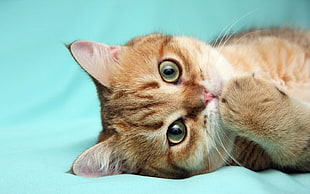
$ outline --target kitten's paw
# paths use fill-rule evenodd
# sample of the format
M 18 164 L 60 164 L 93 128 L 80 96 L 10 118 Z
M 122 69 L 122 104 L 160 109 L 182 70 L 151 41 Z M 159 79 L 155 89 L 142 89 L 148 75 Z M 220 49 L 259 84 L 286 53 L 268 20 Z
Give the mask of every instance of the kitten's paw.
M 246 130 L 253 129 L 261 130 L 266 127 L 270 127 L 268 123 L 270 119 L 275 119 L 277 116 L 277 111 L 282 111 L 285 107 L 285 103 L 288 103 L 288 97 L 285 93 L 280 90 L 265 76 L 261 74 L 252 74 L 248 75 L 242 76 L 233 79 L 227 83 L 223 90 L 220 98 L 220 102 L 219 106 L 222 120 L 224 125 L 240 133 Z

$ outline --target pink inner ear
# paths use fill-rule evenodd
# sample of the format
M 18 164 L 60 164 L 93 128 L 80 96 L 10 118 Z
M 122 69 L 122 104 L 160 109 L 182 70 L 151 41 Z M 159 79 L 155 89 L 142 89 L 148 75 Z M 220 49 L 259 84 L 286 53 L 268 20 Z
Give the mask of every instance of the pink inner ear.
M 73 56 L 83 69 L 89 73 L 93 77 L 99 81 L 102 84 L 109 87 L 112 74 L 114 66 L 118 64 L 119 55 L 122 47 L 120 46 L 111 46 L 99 43 L 88 41 L 76 41 L 70 45 L 70 50 Z
M 110 46 L 110 51 L 112 56 L 117 60 L 118 60 L 119 50 L 120 52 L 121 47 L 119 46 Z
M 76 42 L 71 45 L 71 49 L 75 50 L 79 50 L 83 52 L 87 53 L 91 56 L 93 56 L 94 50 L 94 44 L 96 44 L 95 42 L 83 41 L 78 41 Z M 82 51 L 83 50 L 85 51 Z

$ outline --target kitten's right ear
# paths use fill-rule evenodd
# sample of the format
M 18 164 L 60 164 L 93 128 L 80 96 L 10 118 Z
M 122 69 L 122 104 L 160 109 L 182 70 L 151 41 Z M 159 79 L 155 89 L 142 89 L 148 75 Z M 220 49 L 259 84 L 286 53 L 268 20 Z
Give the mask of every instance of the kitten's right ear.
M 88 41 L 76 41 L 69 45 L 68 47 L 72 55 L 82 68 L 98 81 L 105 86 L 109 87 L 114 66 L 118 64 L 119 60 L 118 57 L 121 50 L 121 46 L 111 46 L 99 43 Z

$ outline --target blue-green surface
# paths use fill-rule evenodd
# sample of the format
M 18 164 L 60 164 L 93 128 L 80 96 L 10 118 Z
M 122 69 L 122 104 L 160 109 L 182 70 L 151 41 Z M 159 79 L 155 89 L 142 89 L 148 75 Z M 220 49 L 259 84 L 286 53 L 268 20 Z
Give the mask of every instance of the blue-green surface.
M 181 180 L 171 180 L 131 175 L 122 175 L 98 178 L 84 178 L 65 173 L 69 168 L 72 162 L 82 151 L 94 144 L 100 129 L 99 107 L 94 86 L 89 78 L 76 64 L 63 44 L 85 39 L 103 42 L 110 44 L 123 44 L 134 36 L 154 32 L 160 32 L 193 36 L 207 41 L 217 36 L 225 29 L 238 30 L 252 27 L 290 25 L 310 30 L 310 0 L 260 0 L 250 1 L 246 0 L 170 1 L 165 0 L 143 1 L 110 1 L 100 0 L 94 1 L 66 0 L 0 0 L 0 92 L 0 193 L 113 193 L 310 193 L 310 173 L 289 175 L 273 170 L 256 173 L 240 167 L 226 167 L 212 173 Z

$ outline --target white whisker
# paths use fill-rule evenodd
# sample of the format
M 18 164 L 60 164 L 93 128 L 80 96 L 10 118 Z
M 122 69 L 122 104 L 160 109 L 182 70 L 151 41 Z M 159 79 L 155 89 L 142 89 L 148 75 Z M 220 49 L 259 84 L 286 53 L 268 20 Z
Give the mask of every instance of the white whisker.
M 208 125 L 210 132 L 206 130 L 207 135 L 208 135 L 211 140 L 212 146 L 216 151 L 225 164 L 228 165 L 230 159 L 236 163 L 237 165 L 242 166 L 232 154 L 231 150 L 227 148 L 234 145 L 234 141 L 225 131 L 219 122 L 214 122 L 214 121 L 219 119 L 218 116 L 218 112 L 210 110 L 208 113 L 209 117 L 210 116 L 214 118 L 208 122 Z M 224 153 L 223 153 L 218 149 L 220 148 L 222 149 Z M 212 134 L 209 133 L 211 132 Z
M 212 146 L 212 148 L 214 148 L 218 154 L 225 164 L 226 164 L 226 160 L 223 156 L 219 150 L 217 145 L 215 141 L 214 142 L 214 137 L 207 132 L 207 134 L 212 141 L 211 140 Z M 209 158 L 211 158 L 207 161 L 209 161 L 209 166 L 210 166 L 212 162 L 209 160 L 212 158 L 208 157 Z
M 222 37 L 222 33 L 223 29 L 220 34 L 213 43 L 212 46 L 213 47 L 217 46 L 219 51 L 218 55 L 221 55 L 221 52 L 224 47 L 230 39 L 230 38 L 236 33 L 232 31 L 232 28 L 236 26 L 241 21 L 252 14 L 258 10 L 256 9 L 253 10 L 248 12 L 233 22 L 229 25 L 224 28 L 226 31 Z M 217 64 L 220 58 L 221 57 L 217 57 L 217 60 L 215 61 L 215 65 Z M 221 38 L 220 40 L 219 42 L 219 38 Z
M 232 28 L 236 26 L 236 24 L 240 23 L 240 21 L 241 21 L 247 17 L 251 15 L 258 10 L 256 9 L 253 10 L 248 12 L 243 15 L 228 26 L 228 28 L 218 44 L 219 48 L 220 47 L 226 46 L 225 45 L 229 39 L 234 33 L 233 32 L 228 35 L 229 32 L 231 32 Z M 222 42 L 223 41 L 225 42 Z
M 234 157 L 231 153 L 232 152 L 228 151 L 226 147 L 227 147 L 223 141 L 222 139 L 222 135 L 225 136 L 226 136 L 228 135 L 224 133 L 223 132 L 221 136 L 219 133 L 219 131 L 216 131 L 216 135 L 218 140 L 219 145 L 221 146 L 224 151 L 228 156 L 228 157 L 234 161 L 237 165 L 242 166 Z M 224 139 L 227 141 L 231 141 L 231 139 L 229 138 Z M 234 142 L 230 142 L 233 144 L 234 144 Z M 227 165 L 227 161 L 225 161 L 226 163 Z

